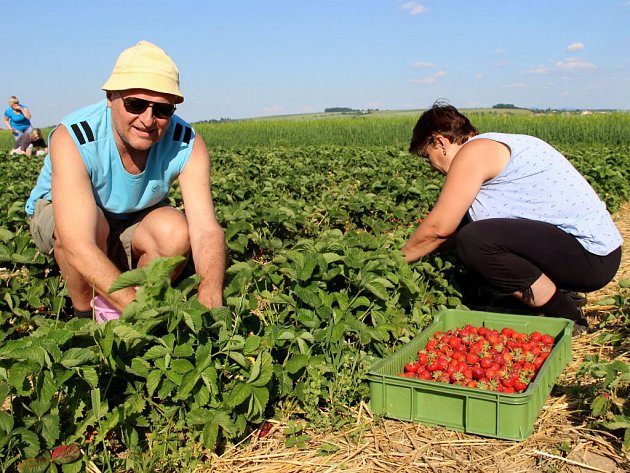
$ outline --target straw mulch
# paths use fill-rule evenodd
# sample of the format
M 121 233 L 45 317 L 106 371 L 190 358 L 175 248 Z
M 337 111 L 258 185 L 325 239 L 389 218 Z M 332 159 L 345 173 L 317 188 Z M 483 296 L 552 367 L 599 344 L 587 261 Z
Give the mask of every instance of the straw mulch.
M 574 388 L 577 384 L 576 373 L 585 355 L 597 354 L 609 360 L 615 358 L 630 363 L 630 354 L 617 352 L 611 347 L 596 345 L 592 342 L 602 330 L 573 339 L 574 356 L 555 386 L 535 424 L 533 434 L 526 440 L 518 442 L 486 438 L 413 423 L 372 417 L 366 405 L 359 406 L 352 412 L 355 422 L 339 431 L 308 431 L 311 438 L 305 449 L 287 448 L 282 430 L 286 425 L 282 422 L 275 422 L 265 438 L 254 434 L 241 444 L 227 449 L 222 455 L 211 455 L 210 466 L 202 471 L 223 472 L 362 472 L 430 472 L 437 473 L 460 472 L 593 472 L 619 473 L 630 471 L 630 457 L 621 450 L 619 440 L 607 432 L 596 428 L 588 415 L 587 406 L 582 405 Z M 606 309 L 593 303 L 616 293 L 617 282 L 630 276 L 630 251 L 625 250 L 621 267 L 614 281 L 600 291 L 588 295 L 584 309 L 591 323 L 597 324 Z M 616 222 L 624 237 L 626 248 L 630 245 L 630 202 L 615 215 Z M 327 450 L 328 454 L 322 455 L 320 450 Z

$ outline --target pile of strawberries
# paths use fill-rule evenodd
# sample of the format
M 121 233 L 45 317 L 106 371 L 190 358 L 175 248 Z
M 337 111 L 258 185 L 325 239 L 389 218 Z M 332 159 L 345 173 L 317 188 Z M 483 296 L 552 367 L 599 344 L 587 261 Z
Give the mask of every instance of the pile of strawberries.
M 506 393 L 522 393 L 534 379 L 553 347 L 555 341 L 553 336 L 536 331 L 526 334 L 507 327 L 499 331 L 485 327 L 476 327 L 469 324 L 462 328 L 455 328 L 444 332 L 436 331 L 424 348 L 418 352 L 417 360 L 406 364 L 402 376 L 453 384 L 474 388 L 478 388 Z

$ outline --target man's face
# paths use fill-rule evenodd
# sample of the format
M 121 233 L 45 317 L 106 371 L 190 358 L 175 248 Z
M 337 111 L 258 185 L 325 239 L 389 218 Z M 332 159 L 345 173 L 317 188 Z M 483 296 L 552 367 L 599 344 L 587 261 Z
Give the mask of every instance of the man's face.
M 155 111 L 153 104 L 170 106 L 175 104 L 175 97 L 169 94 L 160 93 L 143 89 L 130 89 L 122 91 L 115 91 L 108 94 L 108 104 L 111 109 L 112 125 L 116 144 L 133 150 L 144 151 L 148 149 L 162 138 L 170 122 L 170 117 Z M 124 99 L 140 99 L 140 101 L 134 100 L 136 106 L 144 101 L 149 102 L 148 106 L 141 113 L 133 113 L 126 110 Z

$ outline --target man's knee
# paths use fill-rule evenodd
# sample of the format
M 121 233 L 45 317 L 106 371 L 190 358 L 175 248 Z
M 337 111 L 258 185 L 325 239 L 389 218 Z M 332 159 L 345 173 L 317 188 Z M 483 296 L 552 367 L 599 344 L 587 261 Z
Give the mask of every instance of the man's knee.
M 190 249 L 190 237 L 188 229 L 187 221 L 184 215 L 178 212 L 171 212 L 160 217 L 162 218 L 154 218 L 142 225 L 138 227 L 139 235 L 134 235 L 134 239 L 142 240 L 142 249 L 147 253 L 151 253 L 162 256 L 169 256 L 184 255 L 188 253 Z

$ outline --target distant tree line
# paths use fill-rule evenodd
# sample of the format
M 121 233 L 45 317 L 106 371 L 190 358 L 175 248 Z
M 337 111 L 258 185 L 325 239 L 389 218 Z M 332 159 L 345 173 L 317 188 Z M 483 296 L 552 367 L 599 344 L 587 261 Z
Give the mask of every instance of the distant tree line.
M 324 113 L 330 113 L 353 114 L 368 114 L 374 112 L 379 111 L 379 109 L 369 109 L 365 110 L 355 109 L 347 107 L 330 107 L 324 109 Z
M 519 109 L 522 107 L 518 107 L 513 104 L 504 104 L 500 103 L 493 106 L 491 107 L 494 109 Z

